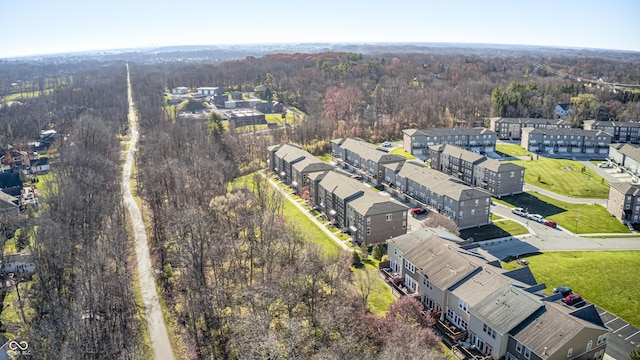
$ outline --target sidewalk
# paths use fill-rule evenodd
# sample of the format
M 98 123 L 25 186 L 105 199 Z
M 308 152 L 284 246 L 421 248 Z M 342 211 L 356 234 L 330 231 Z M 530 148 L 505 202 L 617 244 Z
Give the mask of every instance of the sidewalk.
M 527 183 L 525 183 L 522 190 L 529 191 L 533 191 L 540 194 L 562 201 L 569 203 L 582 204 L 597 204 L 602 205 L 606 207 L 607 199 L 586 198 L 575 198 L 562 195 L 556 193 Z
M 277 182 L 273 181 L 269 176 L 265 174 L 264 170 L 260 170 L 259 172 L 261 176 L 262 176 L 289 201 L 293 204 L 299 209 L 301 213 L 305 214 L 311 221 L 323 231 L 335 242 L 343 249 L 352 253 L 353 249 L 347 246 L 342 240 L 335 236 L 323 223 L 318 220 L 306 209 L 302 205 L 296 201 L 286 192 L 279 186 Z

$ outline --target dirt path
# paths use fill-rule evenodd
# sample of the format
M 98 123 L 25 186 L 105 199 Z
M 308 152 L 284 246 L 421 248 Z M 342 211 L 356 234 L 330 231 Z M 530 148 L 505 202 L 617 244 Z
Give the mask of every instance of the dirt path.
M 133 158 L 139 136 L 137 119 L 134 109 L 128 63 L 127 65 L 127 75 L 129 115 L 131 134 L 130 146 L 127 152 L 122 179 L 123 200 L 128 212 L 133 227 L 136 245 L 136 251 L 139 279 L 150 339 L 155 360 L 174 359 L 157 294 L 149 252 L 146 233 L 140 209 L 135 201 L 130 188 L 130 179 L 132 170 Z

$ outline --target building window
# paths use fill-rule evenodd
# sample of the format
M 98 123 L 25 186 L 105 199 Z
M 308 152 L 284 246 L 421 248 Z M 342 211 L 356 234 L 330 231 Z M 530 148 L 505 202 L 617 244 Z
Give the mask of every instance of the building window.
M 599 336 L 597 341 L 597 345 L 599 345 L 605 342 L 606 340 L 607 334 L 604 334 Z
M 398 253 L 398 249 L 394 247 L 394 255 L 396 255 L 397 257 Z
M 531 353 L 530 349 L 525 347 L 524 352 L 524 356 L 526 359 L 530 359 L 531 355 Z
M 459 299 L 459 308 L 465 312 L 468 313 L 468 304 L 461 299 Z
M 592 346 L 593 342 L 592 340 L 589 340 L 587 344 L 587 346 L 586 351 L 588 352 L 592 350 Z
M 371 230 L 370 227 L 367 227 L 367 229 L 366 234 L 369 235 L 371 234 Z
M 415 273 L 415 265 L 414 265 L 410 262 L 405 259 L 405 268 L 410 271 L 410 272 Z
M 371 218 L 369 217 L 367 217 L 366 222 L 368 226 L 371 222 Z
M 574 349 L 570 348 L 567 353 L 567 358 L 570 358 L 572 355 L 573 350 Z
M 523 352 L 522 351 L 522 347 L 523 347 L 522 343 L 518 342 L 516 344 L 516 351 L 519 353 Z
M 414 292 L 418 291 L 417 290 L 417 282 L 411 277 L 407 274 L 405 276 L 405 283 L 406 287 Z
M 386 221 L 392 221 L 392 214 L 387 214 L 386 217 Z

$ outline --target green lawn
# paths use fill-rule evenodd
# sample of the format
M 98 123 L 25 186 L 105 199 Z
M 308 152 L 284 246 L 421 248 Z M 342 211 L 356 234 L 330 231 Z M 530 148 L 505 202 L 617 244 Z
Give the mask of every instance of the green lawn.
M 537 160 L 526 160 L 508 161 L 526 168 L 525 175 L 525 182 L 556 193 L 567 196 L 581 198 L 600 198 L 607 199 L 609 191 L 609 183 L 596 173 L 578 161 L 558 159 L 541 159 Z M 585 167 L 585 172 L 580 171 Z
M 376 273 L 376 282 L 372 291 L 368 299 L 368 307 L 371 312 L 372 313 L 377 316 L 383 316 L 385 315 L 390 304 L 394 302 L 397 298 L 391 293 L 391 289 Z M 370 257 L 364 262 L 366 268 L 370 268 L 378 270 L 379 261 L 378 261 Z M 357 269 L 354 271 L 364 271 L 364 266 L 363 268 Z
M 519 145 L 513 144 L 496 144 L 496 152 L 499 153 L 503 154 L 503 156 L 526 156 L 530 154 L 530 152 L 523 148 Z
M 520 194 L 509 196 L 504 196 L 501 200 L 493 198 L 493 201 L 501 203 L 511 207 L 521 207 L 526 209 L 530 213 L 535 213 L 539 214 L 572 232 L 576 232 L 576 219 L 578 219 L 577 233 L 630 233 L 629 229 L 612 216 L 602 205 L 578 204 L 566 203 L 537 193 L 529 192 Z
M 416 159 L 417 158 L 413 155 L 405 151 L 401 148 L 396 148 L 392 150 L 391 149 L 390 153 L 393 154 L 401 155 L 410 160 L 412 159 Z
M 322 153 L 322 154 L 315 156 L 322 161 L 327 162 L 331 162 L 332 160 L 332 156 L 330 154 L 326 153 Z
M 547 292 L 558 286 L 570 286 L 574 292 L 579 294 L 589 301 L 620 317 L 635 326 L 640 328 L 640 287 L 637 282 L 640 277 L 640 251 L 618 251 L 614 252 L 596 251 L 585 251 L 581 252 L 550 252 L 528 257 L 529 266 L 538 282 L 547 284 Z M 514 262 L 505 264 L 505 268 L 515 268 L 520 267 Z
M 518 223 L 510 220 L 505 220 L 501 221 L 498 221 L 491 224 L 485 225 L 478 228 L 473 228 L 462 230 L 460 232 L 460 237 L 466 240 L 471 237 L 472 237 L 474 241 L 480 241 L 504 237 L 526 234 L 528 233 L 526 228 Z

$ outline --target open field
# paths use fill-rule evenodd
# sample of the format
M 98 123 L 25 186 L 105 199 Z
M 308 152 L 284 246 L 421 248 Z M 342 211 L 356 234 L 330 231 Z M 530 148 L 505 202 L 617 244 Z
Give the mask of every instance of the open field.
M 391 154 L 395 154 L 400 155 L 410 160 L 412 159 L 416 159 L 417 158 L 413 155 L 407 152 L 403 149 L 399 147 L 400 148 L 396 148 L 390 151 Z
M 558 286 L 568 286 L 589 301 L 620 317 L 635 326 L 640 328 L 640 287 L 638 283 L 640 279 L 640 251 L 618 251 L 614 252 L 596 251 L 584 251 L 580 252 L 551 252 L 533 256 L 527 258 L 531 270 L 539 283 L 546 283 L 548 292 Z M 514 261 L 505 264 L 505 268 L 519 268 Z
M 578 219 L 577 224 L 577 233 L 630 233 L 629 229 L 612 216 L 604 207 L 599 205 L 566 203 L 537 193 L 529 192 L 520 194 L 502 197 L 502 199 L 493 199 L 494 202 L 501 203 L 510 207 L 521 207 L 526 209 L 530 213 L 535 213 L 539 214 L 572 232 L 576 232 L 576 219 Z
M 525 182 L 530 184 L 562 195 L 579 198 L 600 198 L 607 199 L 609 190 L 609 183 L 596 173 L 577 161 L 560 159 L 540 159 L 538 160 L 518 160 L 509 162 L 525 167 Z M 586 171 L 581 172 L 584 166 Z
M 473 228 L 462 230 L 460 232 L 460 237 L 466 240 L 470 237 L 472 237 L 474 241 L 481 241 L 485 240 L 518 235 L 527 234 L 528 232 L 526 228 L 518 223 L 510 220 L 503 220 L 501 221 L 497 221 L 491 224 L 485 225 L 478 228 Z
M 527 156 L 531 153 L 519 145 L 513 144 L 496 144 L 496 152 L 506 157 L 512 156 L 516 157 L 517 156 Z
M 396 300 L 395 296 L 391 294 L 391 288 L 375 273 L 376 279 L 375 284 L 367 301 L 369 310 L 376 316 L 383 316 L 385 315 L 390 304 Z M 379 262 L 371 257 L 364 261 L 365 267 L 353 270 L 356 272 L 362 271 L 366 268 L 373 269 L 377 272 Z

